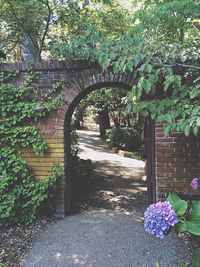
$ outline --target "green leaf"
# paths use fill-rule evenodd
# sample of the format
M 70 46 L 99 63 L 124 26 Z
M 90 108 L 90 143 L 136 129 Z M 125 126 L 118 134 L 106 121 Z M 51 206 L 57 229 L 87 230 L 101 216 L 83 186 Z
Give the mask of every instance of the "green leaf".
M 150 74 L 151 73 L 153 68 L 151 64 L 147 64 L 146 69 L 145 67 L 146 72 Z
M 175 194 L 175 193 L 169 193 L 168 197 L 167 198 L 167 202 L 168 200 L 171 205 L 175 202 L 182 199 L 179 197 Z
M 182 216 L 186 212 L 188 205 L 187 201 L 183 200 L 179 200 L 175 202 L 173 206 L 174 210 L 175 209 L 177 216 Z
M 191 129 L 190 129 L 189 125 L 186 125 L 184 128 L 184 133 L 186 137 L 189 136 L 190 132 Z
M 177 194 L 172 193 L 171 192 L 167 198 L 167 202 L 168 200 L 169 202 L 170 203 L 172 207 L 175 211 L 177 215 L 177 216 L 181 216 L 184 215 L 188 207 L 188 205 L 187 201 L 183 200 L 176 195 Z
M 200 212 L 200 201 L 192 201 L 192 210 L 196 212 Z
M 164 125 L 163 130 L 165 137 L 168 136 L 171 130 L 171 126 L 167 124 L 168 125 Z
M 200 265 L 200 251 L 198 252 L 197 252 L 193 259 L 192 266 L 193 267 L 199 267 Z
M 196 135 L 198 135 L 199 127 L 200 126 L 195 126 L 194 128 L 193 126 L 193 131 L 194 135 L 198 136 Z
M 167 113 L 165 116 L 166 121 L 171 123 L 173 120 L 173 118 L 171 114 Z
M 199 126 L 200 126 L 200 117 L 198 117 L 196 121 L 196 125 Z
M 187 230 L 189 232 L 195 235 L 200 235 L 200 212 L 192 212 L 190 216 L 185 222 L 186 222 Z
M 148 80 L 144 80 L 142 85 L 145 92 L 146 93 L 148 94 L 151 90 L 151 84 Z
M 132 110 L 132 103 L 130 103 L 126 106 L 125 113 L 126 115 L 130 114 Z
M 187 231 L 192 234 L 195 235 L 199 236 L 200 234 L 200 222 L 198 226 L 196 223 L 195 223 L 188 221 L 186 221 L 186 223 Z
M 187 226 L 185 221 L 183 220 L 179 220 L 178 224 L 176 226 L 177 231 L 179 232 L 183 232 L 187 231 Z

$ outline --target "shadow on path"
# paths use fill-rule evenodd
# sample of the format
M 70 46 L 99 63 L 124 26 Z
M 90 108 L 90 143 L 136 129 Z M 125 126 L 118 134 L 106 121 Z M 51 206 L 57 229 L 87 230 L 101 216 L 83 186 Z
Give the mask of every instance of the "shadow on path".
M 98 137 L 98 132 L 93 130 L 92 131 L 86 130 L 77 131 L 80 150 L 79 156 L 84 159 L 91 159 L 95 164 L 96 168 L 92 176 L 89 180 L 89 182 L 83 182 L 76 189 L 75 199 L 74 203 L 73 210 L 76 213 L 86 210 L 95 209 L 105 209 L 129 212 L 135 210 L 143 212 L 147 204 L 147 195 L 146 178 L 144 172 L 144 162 L 137 160 L 123 157 L 115 153 L 109 148 L 105 142 Z
M 89 184 L 83 183 L 84 184 L 79 193 L 79 201 L 76 202 L 76 213 L 62 220 L 51 223 L 44 232 L 41 233 L 26 256 L 23 263 L 22 267 L 155 267 L 158 260 L 161 264 L 161 267 L 177 267 L 179 260 L 189 261 L 191 258 L 191 252 L 188 241 L 180 239 L 172 232 L 162 240 L 150 235 L 145 232 L 142 221 L 142 212 L 146 204 L 146 183 L 144 173 L 144 162 L 125 158 L 111 152 L 102 143 L 95 134 L 92 142 L 91 132 L 83 131 L 79 132 L 81 148 L 81 157 L 89 158 L 96 162 L 97 168 Z

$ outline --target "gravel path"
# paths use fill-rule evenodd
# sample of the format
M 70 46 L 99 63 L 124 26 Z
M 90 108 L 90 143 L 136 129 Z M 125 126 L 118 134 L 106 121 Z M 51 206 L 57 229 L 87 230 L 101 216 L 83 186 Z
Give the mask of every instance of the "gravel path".
M 3 266 L 14 267 L 19 267 L 22 260 L 23 259 L 26 252 L 30 247 L 33 239 L 34 240 L 40 231 L 41 232 L 42 232 L 52 220 L 51 218 L 40 218 L 31 224 L 27 226 L 22 226 L 18 225 L 7 228 L 0 230 L 0 267 L 3 265 Z
M 93 131 L 79 131 L 79 140 L 81 147 L 81 157 L 89 158 L 96 162 L 97 169 L 92 180 L 86 191 L 82 190 L 76 203 L 76 213 L 62 220 L 51 223 L 38 237 L 35 241 L 32 248 L 27 254 L 22 265 L 24 267 L 69 267 L 73 266 L 100 267 L 155 267 L 156 261 L 160 261 L 163 267 L 173 267 L 177 266 L 179 258 L 187 261 L 191 259 L 191 247 L 186 238 L 178 238 L 174 233 L 170 233 L 164 240 L 157 239 L 144 231 L 142 215 L 146 205 L 146 185 L 144 173 L 144 162 L 132 159 L 124 158 L 111 152 L 103 142 L 97 137 L 97 133 Z
M 104 210 L 97 210 L 99 211 L 88 212 L 75 215 L 58 222 L 51 224 L 40 236 L 35 243 L 31 251 L 29 252 L 23 265 L 25 267 L 72 267 L 70 266 L 105 267 L 109 266 L 116 267 L 155 267 L 156 261 L 160 261 L 163 267 L 172 267 L 177 265 L 179 257 L 186 258 L 188 254 L 188 249 L 184 243 L 171 234 L 163 240 L 157 239 L 149 235 L 144 231 L 142 223 L 136 221 L 134 214 L 127 215 L 120 212 Z

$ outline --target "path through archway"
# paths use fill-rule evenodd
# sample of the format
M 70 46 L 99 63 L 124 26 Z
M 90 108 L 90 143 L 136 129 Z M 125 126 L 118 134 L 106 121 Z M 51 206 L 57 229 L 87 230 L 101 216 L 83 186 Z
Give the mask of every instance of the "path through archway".
M 102 209 L 123 211 L 128 213 L 134 209 L 143 212 L 147 204 L 147 186 L 144 165 L 145 167 L 145 161 L 134 159 L 124 157 L 111 150 L 105 142 L 99 136 L 98 128 L 91 128 L 77 131 L 78 135 L 79 147 L 80 153 L 78 154 L 81 159 L 90 159 L 96 167 L 89 179 L 79 185 L 76 196 L 76 200 L 73 206 L 75 211 L 89 210 L 94 209 Z
M 98 129 L 89 130 L 83 130 L 79 131 L 79 138 L 81 145 L 81 157 L 87 159 L 91 159 L 96 163 L 97 167 L 94 176 L 96 178 L 89 182 L 95 184 L 87 187 L 87 182 L 82 184 L 78 194 L 82 196 L 82 206 L 107 208 L 118 209 L 123 209 L 127 211 L 131 210 L 134 205 L 136 209 L 139 202 L 143 203 L 141 210 L 143 211 L 148 202 L 153 202 L 154 197 L 153 193 L 156 192 L 151 188 L 156 185 L 147 180 L 154 179 L 154 177 L 150 171 L 153 171 L 153 167 L 154 146 L 152 145 L 146 146 L 150 143 L 152 144 L 154 140 L 152 137 L 146 135 L 145 142 L 146 148 L 149 152 L 145 154 L 150 158 L 145 160 L 148 162 L 145 169 L 145 162 L 123 157 L 112 152 L 104 142 L 99 137 Z M 80 101 L 88 94 L 92 91 L 101 89 L 103 85 L 96 87 L 92 87 L 83 94 L 78 95 L 71 104 L 68 112 L 66 115 L 65 135 L 66 161 L 67 161 L 65 170 L 67 194 L 66 195 L 66 212 L 67 214 L 71 213 L 74 200 L 74 179 L 72 171 L 73 162 L 72 161 L 70 138 L 70 131 L 72 114 Z M 145 122 L 145 131 L 153 133 L 152 124 L 148 126 Z M 90 191 L 89 199 L 85 199 L 86 194 Z M 109 88 L 113 85 L 110 83 L 108 87 Z M 145 171 L 147 171 L 147 176 L 145 176 Z

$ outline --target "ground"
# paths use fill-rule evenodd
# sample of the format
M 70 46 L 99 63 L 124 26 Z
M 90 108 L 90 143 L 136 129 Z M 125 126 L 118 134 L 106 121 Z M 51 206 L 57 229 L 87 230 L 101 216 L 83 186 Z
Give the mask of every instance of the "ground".
M 34 223 L 33 223 L 28 226 L 21 226 L 19 225 L 0 230 L 0 267 L 2 263 L 9 267 L 16 267 L 20 266 L 20 263 L 23 259 L 26 252 L 31 246 L 32 242 L 39 232 L 42 232 L 52 220 L 52 218 L 43 218 L 45 217 L 37 219 Z
M 179 258 L 185 261 L 191 260 L 191 246 L 188 242 L 188 238 L 178 238 L 173 231 L 167 237 L 162 240 L 150 235 L 144 231 L 143 222 L 143 212 L 146 207 L 146 185 L 144 171 L 144 162 L 132 159 L 128 159 L 114 153 L 101 141 L 96 131 L 79 131 L 79 138 L 81 153 L 81 157 L 89 158 L 96 162 L 96 171 L 91 182 L 82 188 L 82 193 L 80 190 L 74 206 L 74 213 L 63 220 L 53 222 L 49 224 L 45 230 L 39 234 L 33 243 L 33 247 L 28 251 L 23 262 L 23 267 L 54 267 L 88 266 L 105 267 L 109 266 L 118 267 L 155 267 L 156 261 L 160 261 L 163 267 L 173 267 L 177 266 Z
M 101 209 L 101 210 L 80 213 L 66 218 L 64 220 L 55 222 L 49 225 L 47 229 L 41 233 L 34 243 L 32 248 L 26 256 L 23 267 L 70 267 L 74 266 L 101 267 L 155 267 L 156 261 L 160 261 L 163 267 L 176 267 L 179 259 L 187 260 L 189 256 L 189 252 L 186 244 L 172 233 L 164 239 L 161 240 L 147 234 L 144 229 L 139 217 L 136 217 L 134 213 L 127 214 L 120 212 Z
M 77 192 L 78 197 L 76 198 L 75 207 L 75 211 L 79 211 L 87 209 L 94 209 L 101 208 L 129 212 L 135 210 L 139 211 L 142 215 L 147 205 L 147 196 L 146 177 L 144 171 L 145 162 L 124 157 L 115 153 L 99 138 L 97 129 L 95 129 L 89 131 L 83 130 L 78 130 L 79 142 L 79 147 L 80 151 L 79 156 L 84 159 L 91 159 L 96 167 L 94 173 L 89 180 L 89 185 L 85 184 L 81 184 L 81 188 Z

